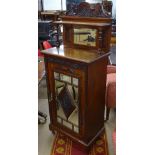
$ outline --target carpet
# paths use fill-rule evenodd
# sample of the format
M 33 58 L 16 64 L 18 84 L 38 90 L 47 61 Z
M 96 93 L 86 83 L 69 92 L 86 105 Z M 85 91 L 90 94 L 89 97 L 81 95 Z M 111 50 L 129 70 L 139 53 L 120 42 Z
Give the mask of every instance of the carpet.
M 81 151 L 76 148 L 72 146 L 72 141 L 70 139 L 63 135 L 59 133 L 57 133 L 54 141 L 52 150 L 51 151 L 51 155 L 108 155 L 108 149 L 106 137 L 105 133 L 101 134 L 101 135 L 96 141 L 92 147 L 89 154 L 86 153 Z

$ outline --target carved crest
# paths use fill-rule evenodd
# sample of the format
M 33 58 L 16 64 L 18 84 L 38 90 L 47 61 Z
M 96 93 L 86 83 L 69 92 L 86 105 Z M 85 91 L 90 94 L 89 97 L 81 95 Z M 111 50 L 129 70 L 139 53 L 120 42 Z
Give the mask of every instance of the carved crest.
M 72 3 L 68 4 L 67 9 L 68 7 L 67 13 L 66 11 L 66 15 L 71 16 L 78 16 L 93 17 L 102 17 L 107 18 L 111 17 L 111 13 L 110 15 L 109 13 L 105 8 L 102 3 L 98 3 L 93 5 L 93 6 L 90 4 L 86 2 L 81 2 L 80 4 Z

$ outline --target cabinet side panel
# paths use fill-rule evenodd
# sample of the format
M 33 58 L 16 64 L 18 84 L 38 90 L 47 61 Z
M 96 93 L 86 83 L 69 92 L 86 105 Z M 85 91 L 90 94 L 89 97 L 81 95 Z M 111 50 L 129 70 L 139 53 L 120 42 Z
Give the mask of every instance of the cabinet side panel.
M 107 64 L 108 60 L 107 56 L 106 58 L 103 58 L 91 64 L 88 69 L 88 80 L 87 95 L 86 114 L 86 123 L 85 128 L 86 128 L 85 132 L 86 138 L 89 142 L 103 127 L 104 125 L 104 118 L 105 100 L 106 81 Z

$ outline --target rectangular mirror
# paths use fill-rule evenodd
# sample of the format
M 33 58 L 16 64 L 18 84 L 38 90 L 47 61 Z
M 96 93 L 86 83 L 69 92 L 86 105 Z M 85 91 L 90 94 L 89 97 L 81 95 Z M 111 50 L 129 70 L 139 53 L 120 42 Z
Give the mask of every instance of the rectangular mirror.
M 84 28 L 74 28 L 74 44 L 80 45 L 91 46 L 95 47 L 96 45 L 96 37 L 97 31 L 96 29 Z

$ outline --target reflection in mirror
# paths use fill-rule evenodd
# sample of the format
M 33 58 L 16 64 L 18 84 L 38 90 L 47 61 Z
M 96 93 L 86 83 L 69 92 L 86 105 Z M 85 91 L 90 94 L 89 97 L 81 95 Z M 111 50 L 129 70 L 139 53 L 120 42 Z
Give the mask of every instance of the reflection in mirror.
M 96 29 L 84 28 L 74 28 L 74 44 L 89 46 L 96 46 Z
M 57 108 L 57 122 L 62 125 L 70 129 L 74 132 L 79 133 L 79 102 L 78 87 L 79 79 L 71 76 L 55 72 L 54 71 L 55 85 L 55 89 Z

